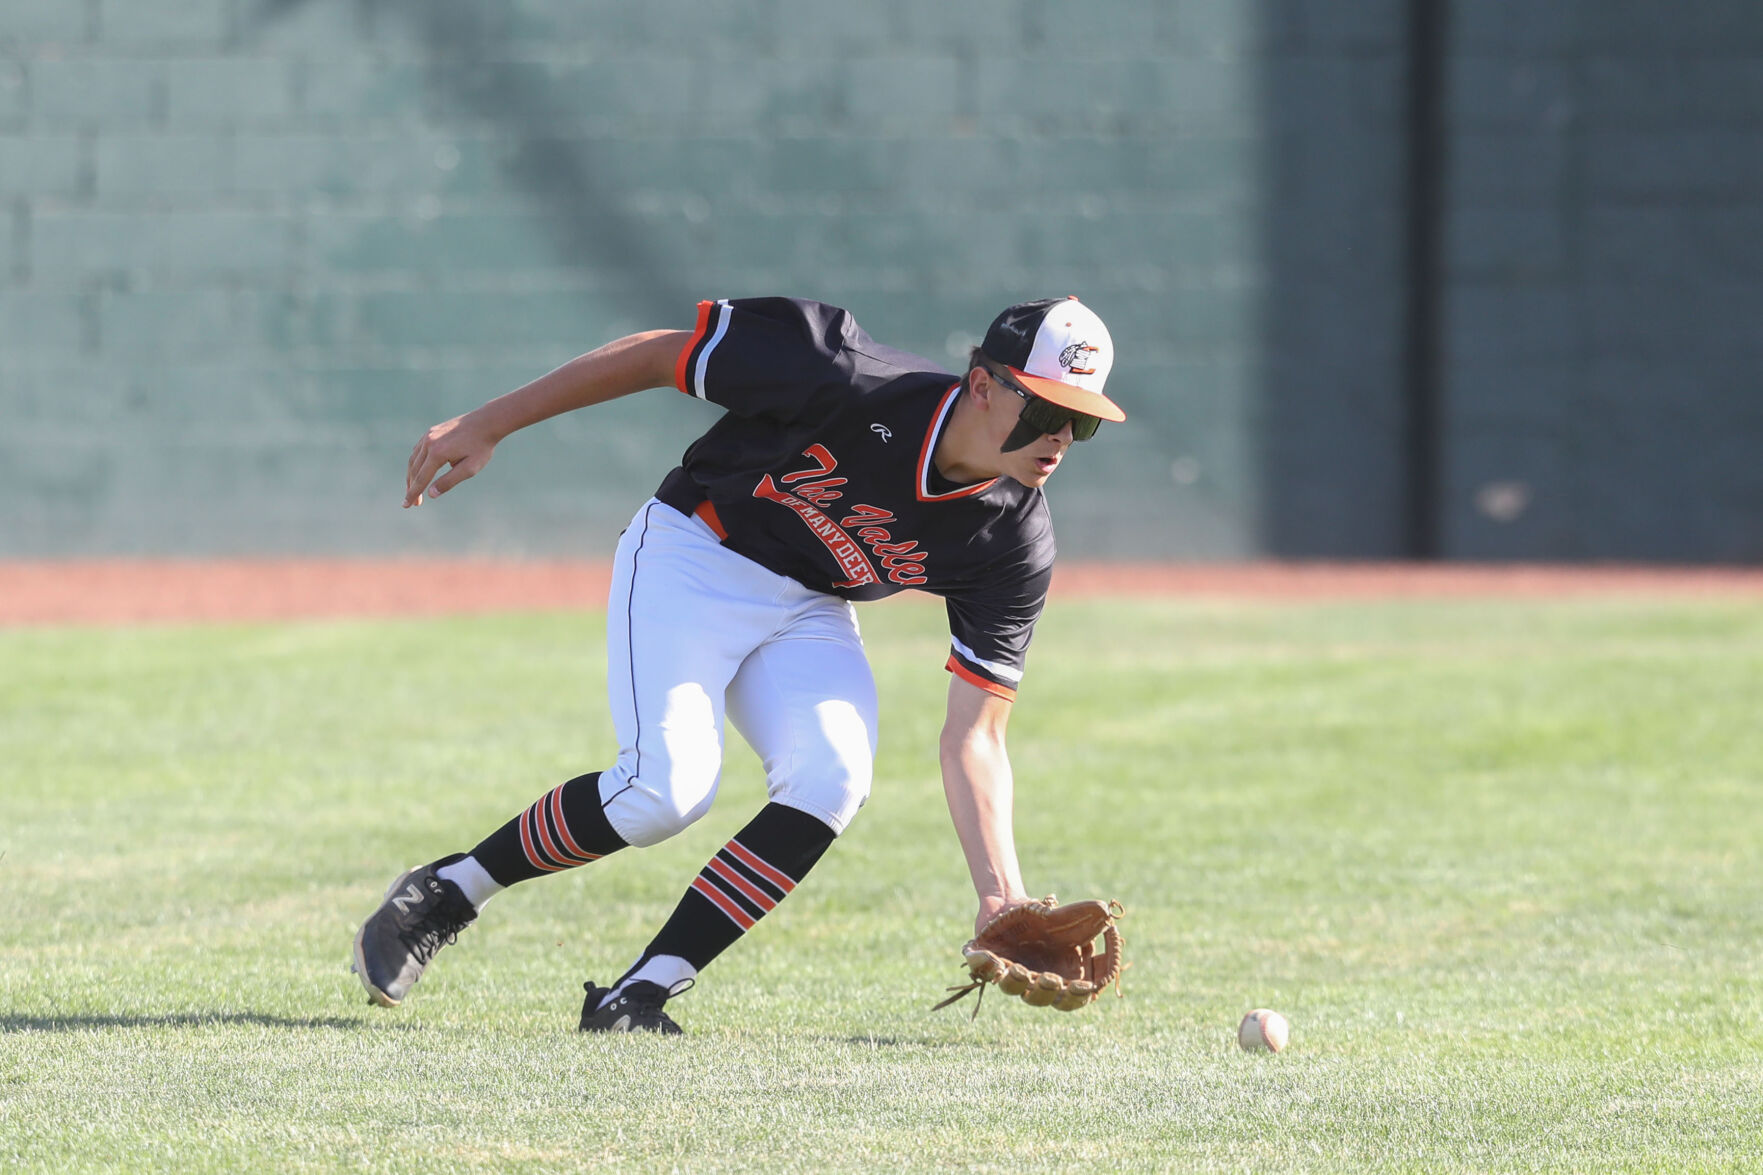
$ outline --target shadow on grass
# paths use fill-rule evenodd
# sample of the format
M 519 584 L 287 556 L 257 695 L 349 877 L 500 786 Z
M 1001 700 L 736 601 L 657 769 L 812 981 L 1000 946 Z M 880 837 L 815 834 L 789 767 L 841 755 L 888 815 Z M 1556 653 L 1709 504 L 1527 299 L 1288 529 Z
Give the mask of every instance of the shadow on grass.
M 823 1039 L 837 1039 L 846 1044 L 873 1048 L 907 1048 L 933 1050 L 940 1049 L 966 1049 L 976 1047 L 976 1041 L 941 1039 L 926 1037 L 912 1037 L 864 1035 L 838 1038 L 823 1037 Z
M 190 1028 L 239 1024 L 291 1029 L 321 1028 L 351 1030 L 369 1027 L 363 1020 L 335 1017 L 297 1018 L 250 1012 L 193 1012 L 155 1015 L 0 1015 L 0 1034 L 40 1031 L 47 1032 L 65 1032 L 119 1028 Z M 374 1030 L 407 1028 L 409 1025 L 373 1025 Z

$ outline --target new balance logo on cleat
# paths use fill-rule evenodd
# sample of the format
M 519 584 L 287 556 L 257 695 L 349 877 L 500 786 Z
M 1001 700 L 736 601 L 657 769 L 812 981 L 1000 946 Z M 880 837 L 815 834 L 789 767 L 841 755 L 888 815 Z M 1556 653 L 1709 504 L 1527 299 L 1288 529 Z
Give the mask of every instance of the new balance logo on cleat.
M 387 1007 L 398 1007 L 440 949 L 456 941 L 458 934 L 474 921 L 477 913 L 458 886 L 437 876 L 436 870 L 462 858 L 462 853 L 408 871 L 394 880 L 379 908 L 364 923 L 353 942 L 354 970 L 366 989 L 372 1003 Z

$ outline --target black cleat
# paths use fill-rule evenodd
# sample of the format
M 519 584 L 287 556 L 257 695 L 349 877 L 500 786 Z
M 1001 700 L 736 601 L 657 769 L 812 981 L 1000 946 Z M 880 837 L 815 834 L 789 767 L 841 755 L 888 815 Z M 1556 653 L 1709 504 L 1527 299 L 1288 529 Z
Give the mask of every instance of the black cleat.
M 671 990 L 649 981 L 636 981 L 624 987 L 604 1008 L 599 1006 L 612 989 L 596 987 L 591 981 L 583 985 L 586 993 L 580 1027 L 581 1032 L 625 1032 L 648 1031 L 669 1035 L 681 1035 L 683 1030 L 662 1010 L 668 999 L 682 993 L 692 985 L 692 980 L 686 980 Z
M 393 882 L 378 910 L 368 918 L 353 941 L 354 969 L 368 992 L 372 1003 L 387 1007 L 398 1006 L 442 947 L 455 942 L 458 934 L 476 919 L 477 912 L 456 884 L 438 877 L 435 870 L 464 858 L 461 853 L 406 871 Z

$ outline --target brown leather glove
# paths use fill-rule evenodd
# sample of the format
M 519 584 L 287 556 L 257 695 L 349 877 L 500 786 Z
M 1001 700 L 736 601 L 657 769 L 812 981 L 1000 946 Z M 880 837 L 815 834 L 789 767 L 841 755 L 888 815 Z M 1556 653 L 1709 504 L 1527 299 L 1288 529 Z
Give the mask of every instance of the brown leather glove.
M 1052 896 L 1010 908 L 990 920 L 962 950 L 972 982 L 947 989 L 954 994 L 937 1004 L 933 1010 L 948 1006 L 990 982 L 1006 994 L 1020 996 L 1026 1003 L 1070 1012 L 1093 1002 L 1110 983 L 1117 984 L 1123 967 L 1120 936 L 1114 922 L 1125 913 L 1118 903 L 1087 900 L 1060 907 Z M 1096 954 L 1093 941 L 1101 936 L 1103 952 Z

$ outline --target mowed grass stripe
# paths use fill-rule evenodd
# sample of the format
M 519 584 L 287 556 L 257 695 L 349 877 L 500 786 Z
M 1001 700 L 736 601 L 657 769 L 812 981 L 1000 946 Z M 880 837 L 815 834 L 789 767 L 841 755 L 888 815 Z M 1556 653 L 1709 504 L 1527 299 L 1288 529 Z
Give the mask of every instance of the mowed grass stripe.
M 0 1082 L 0 1170 L 513 1170 L 631 1169 L 1763 1170 L 1763 901 L 1754 878 L 1763 832 L 1763 602 L 1632 600 L 1269 604 L 1060 600 L 1043 620 L 1011 731 L 1022 852 L 1032 888 L 1126 902 L 1127 996 L 1063 1017 L 990 996 L 979 1018 L 925 1009 L 957 975 L 973 901 L 941 797 L 934 746 L 946 683 L 941 607 L 904 600 L 862 612 L 883 701 L 883 748 L 871 803 L 812 877 L 675 1007 L 687 1038 L 598 1040 L 573 1033 L 582 982 L 619 973 L 704 861 L 764 800 L 762 773 L 735 734 L 717 807 L 683 837 L 503 894 L 397 1012 L 371 1009 L 347 969 L 349 936 L 398 868 L 467 845 L 559 781 L 611 759 L 597 616 L 0 632 Z M 1252 1006 L 1279 1007 L 1295 1026 L 1285 1055 L 1250 1058 L 1233 1046 L 1235 1019 Z

